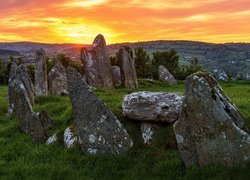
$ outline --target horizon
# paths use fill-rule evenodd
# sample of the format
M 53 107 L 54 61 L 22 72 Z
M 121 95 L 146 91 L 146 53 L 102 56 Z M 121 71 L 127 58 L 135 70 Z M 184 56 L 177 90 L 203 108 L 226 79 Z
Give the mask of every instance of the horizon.
M 230 43 L 250 43 L 250 26 L 249 22 L 250 14 L 250 2 L 247 0 L 237 0 L 233 1 L 227 0 L 211 0 L 207 3 L 202 0 L 192 0 L 188 1 L 182 0 L 117 0 L 56 0 L 52 1 L 46 0 L 41 1 L 37 0 L 8 0 L 1 2 L 0 13 L 0 26 L 1 30 L 0 35 L 0 42 L 4 43 L 15 42 L 29 42 L 51 44 L 81 44 L 90 45 L 97 34 L 103 34 L 108 44 L 127 43 L 134 43 L 152 41 L 194 41 L 219 44 Z

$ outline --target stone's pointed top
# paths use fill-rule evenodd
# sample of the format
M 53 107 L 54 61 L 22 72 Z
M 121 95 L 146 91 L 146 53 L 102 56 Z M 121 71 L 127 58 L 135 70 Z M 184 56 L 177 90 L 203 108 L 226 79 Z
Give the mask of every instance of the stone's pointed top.
M 96 36 L 92 45 L 92 47 L 95 47 L 99 45 L 100 46 L 101 45 L 102 46 L 106 46 L 106 41 L 103 35 L 101 34 L 100 34 Z

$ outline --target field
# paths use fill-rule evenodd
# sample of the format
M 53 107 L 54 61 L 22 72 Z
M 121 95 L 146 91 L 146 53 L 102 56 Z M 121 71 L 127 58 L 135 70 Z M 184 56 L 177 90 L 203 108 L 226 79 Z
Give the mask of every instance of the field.
M 44 109 L 48 111 L 55 121 L 56 128 L 50 135 L 57 131 L 59 139 L 54 145 L 37 144 L 33 144 L 29 135 L 20 132 L 17 118 L 12 115 L 7 115 L 7 86 L 0 86 L 0 179 L 122 179 L 222 179 L 238 179 L 240 180 L 249 179 L 250 175 L 250 163 L 244 167 L 237 166 L 228 168 L 218 164 L 214 165 L 210 165 L 202 168 L 192 167 L 186 169 L 182 161 L 176 148 L 171 146 L 170 140 L 173 136 L 172 125 L 171 125 L 155 134 L 155 138 L 151 146 L 144 146 L 141 136 L 139 124 L 126 120 L 122 115 L 121 105 L 123 96 L 134 91 L 144 90 L 151 91 L 184 92 L 184 82 L 179 82 L 178 86 L 168 86 L 158 82 L 151 82 L 143 80 L 139 80 L 140 88 L 136 90 L 124 89 L 120 88 L 116 89 L 98 89 L 94 91 L 108 106 L 122 122 L 130 134 L 134 141 L 134 146 L 126 155 L 105 155 L 103 156 L 82 154 L 78 147 L 71 149 L 64 148 L 63 141 L 63 130 L 70 125 L 73 125 L 72 112 L 71 106 L 68 97 L 50 96 L 44 96 L 36 97 L 35 111 L 39 111 Z M 246 126 L 250 129 L 250 81 L 236 81 L 221 84 L 226 93 L 237 106 L 244 116 Z M 164 138 L 167 134 L 169 138 Z

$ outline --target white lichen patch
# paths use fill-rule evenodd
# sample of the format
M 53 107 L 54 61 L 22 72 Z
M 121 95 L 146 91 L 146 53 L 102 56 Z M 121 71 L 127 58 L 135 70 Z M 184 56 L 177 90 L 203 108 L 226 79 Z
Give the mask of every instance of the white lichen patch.
M 88 147 L 87 152 L 91 154 L 96 154 L 97 153 L 97 149 L 93 148 L 89 148 Z
M 145 144 L 150 144 L 151 140 L 152 142 L 153 136 L 153 132 L 154 134 L 152 127 L 149 125 L 142 125 L 141 128 L 142 133 L 142 137 L 144 141 Z
M 49 138 L 46 143 L 46 145 L 49 145 L 55 143 L 57 140 L 57 134 L 54 134 L 50 137 Z
M 64 134 L 64 143 L 67 148 L 69 148 L 73 147 L 74 143 L 77 142 L 77 137 L 75 136 L 74 135 L 70 128 L 68 127 L 69 128 L 65 129 Z
M 184 142 L 184 138 L 179 134 L 176 134 L 176 139 L 177 143 L 181 144 L 182 143 Z
M 90 143 L 95 143 L 96 140 L 96 136 L 92 134 L 90 134 L 89 137 L 89 139 L 88 139 Z

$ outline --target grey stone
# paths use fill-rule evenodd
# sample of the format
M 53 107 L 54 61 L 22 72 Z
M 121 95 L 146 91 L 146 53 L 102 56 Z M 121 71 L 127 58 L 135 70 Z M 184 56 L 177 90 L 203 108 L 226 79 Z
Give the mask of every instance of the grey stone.
M 161 64 L 158 68 L 158 76 L 159 80 L 168 84 L 172 85 L 176 85 L 177 83 L 177 82 L 173 75 L 169 72 L 167 68 L 166 68 L 162 65 Z
M 229 77 L 228 76 L 223 69 L 214 69 L 214 73 L 217 80 L 228 82 L 229 81 Z
M 121 81 L 124 86 L 130 88 L 138 88 L 137 75 L 136 73 L 134 60 L 133 60 L 125 49 L 126 48 L 121 48 L 118 53 L 119 57 L 119 63 L 121 75 Z
M 144 91 L 140 92 L 135 92 L 131 94 L 127 95 L 124 96 L 123 101 L 122 107 L 124 116 L 132 120 L 148 121 L 157 122 L 163 122 L 170 123 L 175 121 L 178 119 L 184 97 L 180 94 L 179 93 L 163 92 L 147 92 Z
M 212 163 L 218 163 L 230 166 L 237 164 L 243 164 L 245 162 L 250 160 L 250 137 L 248 133 L 243 130 L 244 125 L 242 117 L 240 113 L 236 107 L 224 93 L 222 89 L 213 77 L 207 73 L 200 72 L 187 77 L 185 94 L 186 94 L 183 104 L 182 110 L 179 118 L 174 125 L 174 129 L 177 143 L 180 154 L 186 166 L 196 165 L 203 166 Z
M 110 88 L 114 87 L 113 83 L 113 79 L 111 69 L 111 65 L 106 44 L 104 37 L 100 34 L 95 38 L 95 39 L 91 47 L 87 49 L 82 47 L 80 57 L 84 67 L 85 76 L 87 81 L 90 86 L 101 88 L 102 87 Z
M 52 118 L 51 120 L 51 118 L 46 111 L 43 111 L 39 113 L 33 112 L 33 110 L 27 94 L 27 92 L 25 88 L 23 83 L 18 79 L 15 79 L 13 83 L 14 92 L 13 96 L 15 100 L 14 101 L 15 113 L 16 113 L 19 120 L 19 126 L 21 131 L 28 133 L 32 136 L 33 142 L 40 142 L 44 140 L 47 136 L 46 131 L 53 128 Z
M 112 66 L 111 68 L 112 72 L 113 80 L 114 85 L 118 85 L 121 84 L 121 76 L 120 67 L 118 66 Z
M 98 97 L 89 90 L 88 86 L 81 75 L 73 68 L 67 68 L 66 71 L 68 82 L 68 88 L 73 110 L 73 117 L 76 123 L 79 137 L 79 143 L 83 152 L 90 153 L 98 154 L 111 153 L 123 153 L 127 151 L 132 145 L 132 141 L 129 136 L 127 132 L 124 128 L 120 122 L 115 116 L 105 105 Z
M 68 94 L 67 87 L 67 79 L 65 69 L 63 65 L 58 61 L 56 65 L 53 67 L 49 73 L 48 78 L 48 84 L 49 94 L 56 95 L 64 95 Z
M 47 72 L 47 67 L 46 63 L 47 57 L 45 51 L 42 49 L 40 49 L 36 51 L 36 56 L 35 73 L 35 93 L 37 96 L 42 95 L 46 95 L 48 92 Z

